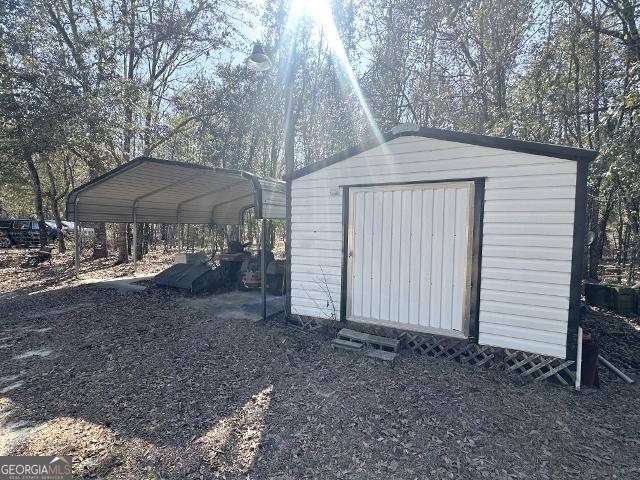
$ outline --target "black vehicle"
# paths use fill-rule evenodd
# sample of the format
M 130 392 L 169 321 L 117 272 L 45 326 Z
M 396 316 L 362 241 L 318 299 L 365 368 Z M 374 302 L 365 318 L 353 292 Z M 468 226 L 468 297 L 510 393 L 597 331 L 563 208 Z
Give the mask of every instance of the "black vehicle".
M 21 247 L 26 247 L 28 248 L 40 246 L 39 233 L 39 225 L 37 220 L 29 219 L 4 219 L 0 221 L 0 248 Z M 57 229 L 45 224 L 48 242 L 52 242 L 56 240 L 58 234 Z

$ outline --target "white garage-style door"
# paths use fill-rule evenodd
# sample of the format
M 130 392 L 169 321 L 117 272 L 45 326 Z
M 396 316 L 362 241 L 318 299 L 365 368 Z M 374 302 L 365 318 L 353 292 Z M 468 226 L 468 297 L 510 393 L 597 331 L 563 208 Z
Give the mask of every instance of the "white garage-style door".
M 347 316 L 349 320 L 392 326 L 403 329 L 459 336 L 468 334 L 469 296 L 471 265 L 471 242 L 473 214 L 473 182 L 456 182 L 350 188 L 349 193 L 349 237 L 347 271 Z

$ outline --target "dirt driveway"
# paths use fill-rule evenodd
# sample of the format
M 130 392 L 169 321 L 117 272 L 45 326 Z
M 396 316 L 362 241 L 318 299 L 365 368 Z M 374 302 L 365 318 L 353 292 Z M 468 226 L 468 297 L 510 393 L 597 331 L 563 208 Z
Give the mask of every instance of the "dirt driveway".
M 6 296 L 0 300 L 0 454 L 73 454 L 75 473 L 79 478 L 132 479 L 250 478 L 439 479 L 640 478 L 640 425 L 637 388 L 608 378 L 602 391 L 573 392 L 550 384 L 526 384 L 496 371 L 459 365 L 403 353 L 393 366 L 349 353 L 332 352 L 323 334 L 304 332 L 277 322 L 263 324 L 217 317 L 190 307 L 188 303 L 158 291 L 120 292 L 87 286 L 65 287 Z

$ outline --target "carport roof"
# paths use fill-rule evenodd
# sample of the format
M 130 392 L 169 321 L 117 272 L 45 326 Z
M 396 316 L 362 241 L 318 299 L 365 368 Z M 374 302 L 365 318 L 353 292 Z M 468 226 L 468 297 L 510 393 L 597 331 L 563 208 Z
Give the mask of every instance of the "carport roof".
M 243 211 L 255 205 L 257 218 L 276 219 L 286 218 L 285 205 L 285 185 L 283 181 L 262 177 L 243 171 L 144 157 L 139 157 L 73 190 L 67 198 L 67 219 L 76 221 L 127 223 L 135 221 L 153 223 L 240 224 Z

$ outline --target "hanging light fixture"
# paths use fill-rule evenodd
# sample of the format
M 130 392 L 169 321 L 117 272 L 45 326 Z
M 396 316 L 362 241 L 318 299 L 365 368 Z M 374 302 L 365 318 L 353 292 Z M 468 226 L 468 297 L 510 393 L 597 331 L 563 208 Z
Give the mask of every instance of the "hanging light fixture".
M 252 70 L 261 72 L 266 71 L 270 69 L 272 65 L 271 61 L 268 56 L 265 52 L 264 48 L 260 42 L 256 42 L 253 47 L 252 54 L 247 58 L 246 63 L 247 67 Z

